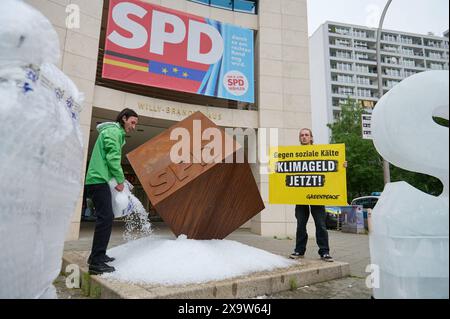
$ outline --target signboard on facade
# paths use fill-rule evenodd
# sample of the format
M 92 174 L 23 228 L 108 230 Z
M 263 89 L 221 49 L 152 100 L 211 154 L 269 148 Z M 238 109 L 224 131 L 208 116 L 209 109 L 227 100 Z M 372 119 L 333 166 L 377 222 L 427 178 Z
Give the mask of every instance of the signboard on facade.
M 110 0 L 103 66 L 102 77 L 115 80 L 180 91 L 252 103 L 254 102 L 254 42 L 252 30 L 185 13 L 136 0 Z
M 368 114 L 362 114 L 362 135 L 363 139 L 373 139 L 372 135 L 371 122 L 372 115 Z
M 270 155 L 269 196 L 269 204 L 295 204 L 318 205 L 341 206 L 347 205 L 346 168 L 344 167 L 345 157 L 345 144 L 331 144 L 327 145 L 289 146 L 283 146 L 271 148 Z

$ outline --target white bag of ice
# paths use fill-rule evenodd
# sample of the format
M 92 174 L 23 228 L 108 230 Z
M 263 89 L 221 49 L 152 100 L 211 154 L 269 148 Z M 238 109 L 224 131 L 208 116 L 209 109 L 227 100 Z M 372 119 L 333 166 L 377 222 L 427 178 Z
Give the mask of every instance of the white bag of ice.
M 117 182 L 114 178 L 110 180 L 109 184 L 111 192 L 112 203 L 113 213 L 115 218 L 121 218 L 130 215 L 134 210 L 133 200 L 131 191 L 133 187 L 126 179 L 124 182 L 124 187 L 123 191 L 117 191 L 115 187 L 117 186 Z

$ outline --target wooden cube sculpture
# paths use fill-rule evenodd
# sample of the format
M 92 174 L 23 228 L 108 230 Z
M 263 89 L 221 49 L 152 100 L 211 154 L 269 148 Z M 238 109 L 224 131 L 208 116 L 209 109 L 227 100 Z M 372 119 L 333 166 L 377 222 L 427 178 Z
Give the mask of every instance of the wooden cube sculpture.
M 190 239 L 222 239 L 238 228 L 251 218 L 265 208 L 257 187 L 255 180 L 248 163 L 236 163 L 236 153 L 242 150 L 242 146 L 199 111 L 192 115 L 168 129 L 126 155 L 127 156 L 145 191 L 150 201 L 163 220 L 177 236 L 184 234 Z M 171 161 L 171 153 L 180 157 L 187 148 L 181 149 L 180 144 L 183 139 L 187 141 L 188 153 L 184 153 L 184 161 L 178 164 Z M 171 133 L 174 137 L 171 141 Z

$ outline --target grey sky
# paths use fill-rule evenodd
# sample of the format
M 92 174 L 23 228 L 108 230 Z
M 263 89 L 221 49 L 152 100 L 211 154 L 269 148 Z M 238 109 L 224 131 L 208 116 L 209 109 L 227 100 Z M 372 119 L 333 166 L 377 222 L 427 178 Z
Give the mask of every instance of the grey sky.
M 438 36 L 442 36 L 443 32 L 449 28 L 449 0 L 393 0 L 387 13 L 383 28 L 393 30 L 413 33 L 426 34 L 431 31 Z M 333 21 L 352 24 L 362 25 L 370 27 L 377 27 L 380 16 L 387 0 L 307 0 L 308 4 L 308 23 L 309 35 L 312 35 L 317 28 L 326 21 Z

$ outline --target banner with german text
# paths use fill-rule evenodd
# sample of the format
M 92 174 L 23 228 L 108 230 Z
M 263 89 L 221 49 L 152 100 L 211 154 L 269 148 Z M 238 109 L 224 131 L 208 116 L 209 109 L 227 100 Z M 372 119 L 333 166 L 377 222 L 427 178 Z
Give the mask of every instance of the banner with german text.
M 346 168 L 344 167 L 345 159 L 345 144 L 329 144 L 325 145 L 287 146 L 271 147 L 270 152 L 269 199 L 269 204 L 294 204 L 317 205 L 342 206 L 347 205 Z
M 254 102 L 254 34 L 251 30 L 140 1 L 136 0 L 110 0 L 106 33 L 102 77 L 115 80 L 168 89 L 252 103 Z

